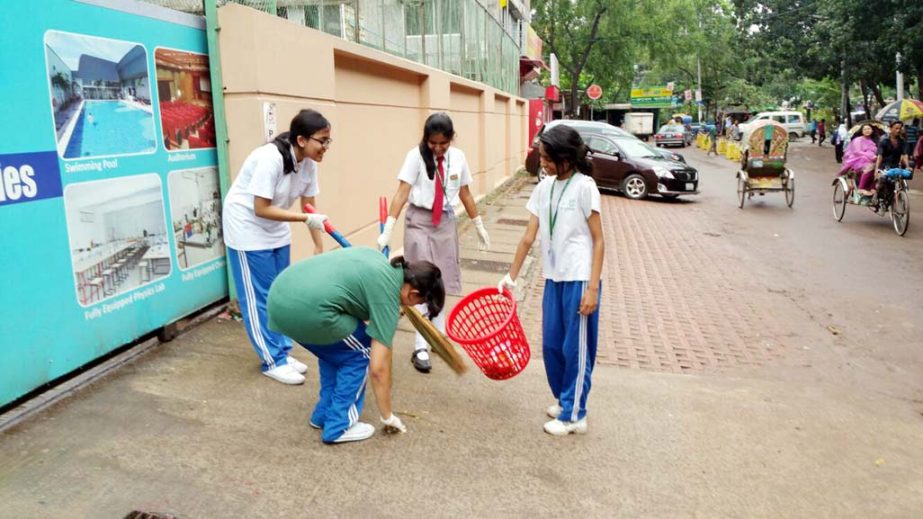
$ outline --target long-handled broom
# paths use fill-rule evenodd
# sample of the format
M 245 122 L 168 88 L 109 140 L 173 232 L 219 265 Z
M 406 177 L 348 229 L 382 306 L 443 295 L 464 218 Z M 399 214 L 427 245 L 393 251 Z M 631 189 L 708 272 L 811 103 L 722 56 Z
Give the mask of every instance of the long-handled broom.
M 437 355 L 444 360 L 455 373 L 459 375 L 463 374 L 467 371 L 467 367 L 451 342 L 427 319 L 414 307 L 405 305 L 403 307 L 403 312 L 414 327 L 426 341 Z M 344 248 L 352 246 L 327 220 L 325 224 L 325 230 Z M 316 212 L 312 204 L 305 204 L 304 208 L 305 212 L 310 213 Z
M 449 341 L 440 331 L 413 306 L 403 306 L 403 311 L 412 324 L 423 337 L 437 355 L 441 357 L 454 372 L 459 375 L 463 374 L 467 371 L 467 367 L 453 345 Z

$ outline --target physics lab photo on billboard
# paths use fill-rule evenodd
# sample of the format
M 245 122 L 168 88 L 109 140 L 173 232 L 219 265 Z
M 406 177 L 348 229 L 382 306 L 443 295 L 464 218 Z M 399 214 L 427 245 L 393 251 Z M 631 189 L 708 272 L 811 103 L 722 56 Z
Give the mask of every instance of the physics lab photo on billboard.
M 64 191 L 64 202 L 77 298 L 81 305 L 88 306 L 167 276 L 172 270 L 160 176 L 155 173 L 107 180 L 78 183 L 67 186 Z
M 164 146 L 169 151 L 209 148 L 215 148 L 215 126 L 212 101 L 208 55 L 164 48 L 155 48 L 156 81 Z
M 180 269 L 185 270 L 211 260 L 224 256 L 225 250 L 222 236 L 221 213 L 221 203 L 217 168 L 210 167 L 197 169 L 173 171 L 168 176 L 169 195 L 177 261 Z
M 153 153 L 156 149 L 149 71 L 147 67 L 147 52 L 142 45 L 130 42 L 57 31 L 46 31 L 45 36 L 45 48 L 47 72 L 58 152 L 63 159 L 81 159 Z

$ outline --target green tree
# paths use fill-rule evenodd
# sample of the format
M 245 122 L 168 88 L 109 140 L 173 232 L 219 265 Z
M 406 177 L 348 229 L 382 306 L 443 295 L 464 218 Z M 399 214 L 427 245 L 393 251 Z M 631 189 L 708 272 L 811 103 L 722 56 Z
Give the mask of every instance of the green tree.
M 601 41 L 600 28 L 604 18 L 610 10 L 610 2 L 603 0 L 540 0 L 534 4 L 535 14 L 533 24 L 538 34 L 557 57 L 561 66 L 568 76 L 571 104 L 566 107 L 567 113 L 573 115 L 579 98 L 580 78 L 589 61 L 591 54 Z

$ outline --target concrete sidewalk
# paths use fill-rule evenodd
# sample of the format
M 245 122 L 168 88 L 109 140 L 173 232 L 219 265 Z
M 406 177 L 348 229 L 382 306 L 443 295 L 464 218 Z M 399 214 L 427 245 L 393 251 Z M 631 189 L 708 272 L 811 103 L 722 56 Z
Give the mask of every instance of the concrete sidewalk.
M 600 364 L 594 373 L 588 435 L 554 439 L 543 432 L 544 410 L 552 401 L 544 376 L 536 317 L 526 323 L 534 358 L 524 373 L 506 382 L 489 381 L 475 369 L 457 378 L 437 359 L 430 375 L 417 374 L 409 363 L 413 340 L 409 325 L 403 322 L 395 348 L 394 406 L 409 428 L 407 435 L 378 435 L 365 442 L 327 447 L 306 423 L 317 394 L 317 374 L 312 361 L 305 386 L 287 387 L 262 377 L 240 322 L 215 319 L 195 328 L 41 414 L 0 434 L 0 518 L 122 517 L 134 510 L 172 514 L 180 518 L 243 517 L 557 517 L 914 517 L 923 509 L 923 459 L 919 421 L 858 390 L 768 378 L 646 372 Z M 505 271 L 528 217 L 524 206 L 535 181 L 520 178 L 483 204 L 494 250 L 481 254 L 471 225 L 463 225 L 464 292 L 496 283 Z M 537 315 L 534 261 L 530 263 L 520 315 Z M 377 424 L 378 411 L 370 393 L 362 419 Z M 619 254 L 618 244 L 611 243 L 607 254 Z M 312 358 L 303 351 L 294 352 L 305 362 Z

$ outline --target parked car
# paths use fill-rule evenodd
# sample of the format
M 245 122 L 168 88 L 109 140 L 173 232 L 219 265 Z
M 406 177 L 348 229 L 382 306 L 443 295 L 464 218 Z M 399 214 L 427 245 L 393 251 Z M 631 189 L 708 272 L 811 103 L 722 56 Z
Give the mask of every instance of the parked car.
M 573 127 L 581 136 L 585 141 L 587 136 L 593 134 L 603 135 L 612 139 L 627 138 L 643 144 L 667 160 L 685 162 L 685 158 L 681 154 L 648 145 L 630 133 L 621 128 L 603 122 L 576 120 L 554 120 L 547 123 L 536 133 L 525 161 L 525 168 L 531 175 L 537 175 L 541 178 L 539 163 L 539 138 L 546 129 L 551 128 L 559 124 L 563 124 Z
M 698 194 L 698 184 L 699 178 L 697 170 L 684 163 L 665 159 L 648 145 L 635 139 L 621 138 L 612 138 L 599 134 L 585 136 L 585 142 L 592 152 L 593 175 L 599 188 L 603 190 L 618 190 L 630 199 L 642 199 L 651 194 L 657 194 L 667 198 L 675 198 L 681 195 L 689 195 Z
M 683 126 L 675 124 L 664 124 L 654 136 L 655 140 L 655 145 L 659 147 L 662 146 L 673 145 L 683 147 L 687 145 L 687 134 L 686 130 Z
M 793 140 L 804 136 L 806 130 L 806 126 L 803 114 L 797 111 L 774 111 L 770 112 L 760 112 L 745 122 L 740 124 L 739 127 L 743 140 L 747 138 L 751 127 L 754 122 L 765 119 L 773 120 L 785 126 L 789 134 L 789 138 Z

